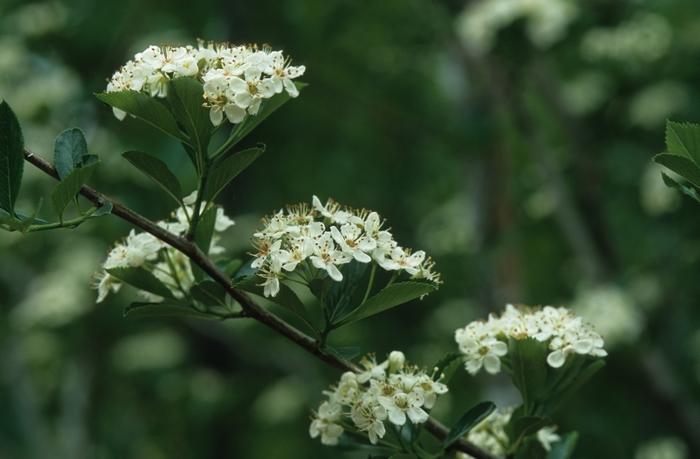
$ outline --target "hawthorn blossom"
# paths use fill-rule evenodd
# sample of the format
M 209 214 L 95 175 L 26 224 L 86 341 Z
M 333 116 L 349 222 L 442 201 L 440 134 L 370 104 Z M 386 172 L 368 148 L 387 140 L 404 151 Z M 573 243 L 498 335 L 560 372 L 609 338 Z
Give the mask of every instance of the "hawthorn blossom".
M 322 204 L 318 197 L 313 196 L 311 206 L 304 204 L 292 205 L 263 219 L 261 228 L 253 233 L 254 258 L 251 267 L 258 270 L 270 294 L 277 291 L 276 282 L 283 281 L 293 273 L 297 273 L 303 278 L 317 279 L 318 273 L 336 282 L 343 281 L 342 267 L 349 263 L 373 264 L 388 271 L 394 271 L 396 275 L 406 273 L 410 279 L 421 280 L 437 285 L 441 283 L 440 276 L 434 269 L 434 262 L 422 251 L 413 252 L 409 249 L 400 248 L 389 231 L 382 229 L 383 222 L 376 212 L 346 207 L 332 200 Z M 275 273 L 275 277 L 268 274 Z
M 314 439 L 326 432 L 330 438 L 321 438 L 323 444 L 335 444 L 344 430 L 336 427 L 342 424 L 346 429 L 367 435 L 370 443 L 375 444 L 387 433 L 387 422 L 399 427 L 407 423 L 422 424 L 428 420 L 427 410 L 432 408 L 438 396 L 447 392 L 447 388 L 440 380 L 436 381 L 424 371 L 407 363 L 404 354 L 399 351 L 392 351 L 385 361 L 377 362 L 373 355 L 364 356 L 360 363 L 363 368 L 359 373 L 347 372 L 342 375 L 339 382 L 328 391 L 323 392 L 328 397 L 319 407 L 310 425 L 310 434 Z
M 231 46 L 225 43 L 199 42 L 197 46 L 150 46 L 137 54 L 112 75 L 105 91 L 113 92 L 130 90 L 147 93 L 150 97 L 163 98 L 168 94 L 170 81 L 177 78 L 186 77 L 194 78 L 203 84 L 203 105 L 209 108 L 210 121 L 216 127 L 225 119 L 234 124 L 241 123 L 248 115 L 255 116 L 264 101 L 285 91 L 292 97 L 297 97 L 299 93 L 294 81 L 305 73 L 305 66 L 292 66 L 289 58 L 281 52 L 255 46 Z M 119 109 L 113 109 L 115 116 L 121 121 L 127 114 Z
M 547 344 L 549 351 L 545 361 L 551 368 L 560 368 L 565 364 L 569 356 L 575 354 L 596 357 L 605 357 L 607 353 L 604 348 L 604 340 L 590 325 L 565 308 L 557 308 L 546 306 L 540 309 L 519 309 L 507 304 L 505 312 L 500 316 L 491 315 L 486 322 L 478 321 L 473 322 L 455 332 L 455 340 L 464 356 L 465 367 L 470 374 L 476 374 L 483 367 L 488 373 L 495 374 L 501 371 L 501 359 L 508 354 L 508 339 L 516 340 L 531 339 Z

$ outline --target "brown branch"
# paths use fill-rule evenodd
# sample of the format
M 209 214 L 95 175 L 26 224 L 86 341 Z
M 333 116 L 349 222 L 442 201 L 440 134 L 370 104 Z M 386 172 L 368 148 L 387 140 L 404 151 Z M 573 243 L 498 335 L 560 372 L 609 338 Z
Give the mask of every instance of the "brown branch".
M 112 206 L 112 214 L 151 234 L 184 254 L 195 264 L 225 289 L 228 294 L 240 304 L 246 316 L 254 319 L 282 335 L 329 365 L 343 371 L 359 371 L 358 367 L 351 361 L 324 351 L 317 341 L 287 323 L 277 316 L 256 303 L 245 293 L 235 288 L 228 276 L 217 267 L 193 242 L 173 234 L 115 200 L 110 198 L 88 186 L 83 186 L 80 191 L 81 195 L 99 207 L 109 202 Z M 59 179 L 56 168 L 44 159 L 25 149 L 24 159 L 54 179 Z M 468 454 L 476 459 L 496 459 L 496 457 L 461 438 L 454 446 L 455 449 Z M 425 424 L 426 430 L 438 439 L 443 440 L 448 434 L 447 426 L 430 417 Z

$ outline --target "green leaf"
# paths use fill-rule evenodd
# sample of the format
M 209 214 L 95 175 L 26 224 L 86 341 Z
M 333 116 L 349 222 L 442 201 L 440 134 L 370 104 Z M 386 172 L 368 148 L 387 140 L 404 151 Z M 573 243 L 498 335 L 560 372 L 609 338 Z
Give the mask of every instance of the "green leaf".
M 343 359 L 352 360 L 361 355 L 362 353 L 361 347 L 357 346 L 343 346 L 333 347 L 327 345 L 325 350 Z
M 700 164 L 700 125 L 689 123 L 680 123 L 668 121 L 666 127 L 666 144 L 668 153 L 675 155 L 679 155 L 691 160 L 696 164 Z
M 173 113 L 177 121 L 184 129 L 190 139 L 190 144 L 195 150 L 200 163 L 194 163 L 202 166 L 207 155 L 207 149 L 213 128 L 212 124 L 209 118 L 209 110 L 203 106 L 203 87 L 200 82 L 192 78 L 185 77 L 175 79 L 170 82 L 170 89 L 167 96 Z
M 213 236 L 215 227 L 217 212 L 217 206 L 209 206 L 200 217 L 199 221 L 195 230 L 194 239 L 196 245 L 200 248 L 203 253 L 208 254 Z M 197 266 L 193 266 L 193 273 L 195 280 L 200 281 L 204 280 L 207 276 L 203 270 Z
M 54 165 L 59 176 L 60 180 L 64 180 L 73 170 L 80 167 L 85 159 L 88 155 L 87 143 L 83 131 L 78 128 L 70 128 L 60 133 L 55 140 L 54 147 Z
M 73 200 L 82 187 L 89 179 L 93 173 L 98 163 L 92 163 L 90 165 L 72 170 L 54 189 L 51 197 L 54 209 L 61 219 L 67 205 Z
M 102 216 L 111 214 L 111 213 L 113 209 L 113 205 L 111 202 L 107 201 L 90 215 L 92 216 L 90 217 L 94 218 Z
M 165 298 L 174 299 L 173 295 L 167 287 L 150 272 L 142 268 L 113 268 L 106 271 L 123 282 L 132 286 L 138 289 L 146 291 Z
M 346 325 L 369 317 L 418 298 L 435 290 L 436 286 L 427 282 L 409 281 L 392 284 L 386 287 L 375 295 L 369 298 L 359 307 L 339 322 L 338 325 Z
M 548 352 L 546 344 L 531 338 L 519 339 L 509 338 L 508 346 L 509 350 L 508 358 L 510 363 L 509 370 L 514 384 L 521 394 L 525 408 L 525 414 L 530 414 L 544 389 L 547 382 L 548 372 L 548 367 L 546 363 L 546 357 Z
M 512 418 L 507 430 L 513 432 L 508 436 L 515 439 L 515 441 L 511 442 L 511 448 L 516 451 L 521 442 L 528 436 L 534 434 L 542 428 L 552 424 L 551 420 L 537 416 L 523 416 Z
M 123 152 L 123 157 L 142 172 L 164 189 L 178 204 L 182 204 L 182 190 L 179 182 L 176 176 L 172 173 L 164 162 L 157 158 L 144 152 L 134 151 Z
M 15 215 L 14 208 L 20 188 L 23 172 L 24 160 L 23 156 L 24 152 L 24 143 L 21 128 L 19 122 L 14 113 L 5 100 L 0 103 L 0 209 L 6 210 L 11 216 Z
M 6 211 L 4 209 L 0 209 L 0 225 L 4 225 L 6 230 L 11 231 L 22 231 L 22 221 L 19 219 L 11 215 Z
M 439 360 L 434 366 L 434 380 L 440 380 L 440 378 L 445 385 L 450 380 L 458 366 L 463 362 L 463 355 L 458 352 L 454 352 L 448 354 Z M 445 377 L 442 377 L 443 373 Z
M 443 448 L 447 449 L 448 448 L 491 414 L 496 408 L 494 403 L 488 401 L 477 404 L 466 412 L 452 427 L 443 442 Z
M 361 282 L 368 267 L 368 264 L 354 261 L 343 265 L 340 269 L 344 279 L 340 282 L 333 281 L 329 278 L 325 278 L 324 282 L 329 285 L 324 296 L 324 306 L 328 308 L 331 321 L 334 322 L 336 318 L 346 316 L 353 305 L 352 300 L 355 293 L 362 284 Z M 363 298 L 357 298 L 355 304 L 360 302 Z
M 221 285 L 211 280 L 205 280 L 191 287 L 190 293 L 193 298 L 205 305 L 213 305 L 217 306 L 226 304 L 226 299 L 227 293 Z
M 230 149 L 244 138 L 258 126 L 263 121 L 283 105 L 291 99 L 286 91 L 272 97 L 264 102 L 256 115 L 252 116 L 248 116 L 239 124 L 233 130 L 229 139 L 226 143 L 226 150 Z M 300 90 L 308 85 L 304 83 L 298 82 L 294 85 Z
M 108 92 L 99 93 L 95 96 L 103 102 L 113 107 L 123 111 L 145 122 L 158 129 L 164 133 L 181 141 L 189 142 L 189 139 L 179 130 L 176 120 L 165 105 L 156 99 L 140 92 L 128 90 L 130 91 Z
M 700 187 L 700 169 L 692 160 L 685 157 L 666 153 L 655 155 L 653 160 L 659 164 L 660 164 L 683 177 L 694 185 Z
M 663 172 L 661 174 L 663 180 L 666 185 L 671 188 L 675 188 L 682 193 L 688 196 L 696 201 L 700 203 L 700 194 L 696 188 L 690 184 L 682 183 L 677 181 L 673 179 Z
M 212 320 L 217 318 L 217 317 L 198 311 L 188 304 L 174 301 L 166 301 L 168 302 L 154 303 L 135 302 L 125 308 L 123 313 L 125 317 L 136 318 L 167 317 L 179 317 L 205 319 Z
M 204 199 L 213 202 L 220 192 L 239 174 L 257 159 L 265 150 L 263 147 L 255 147 L 243 150 L 235 154 L 216 161 L 209 175 L 205 192 Z
M 280 282 L 280 289 L 278 293 L 275 297 L 265 297 L 266 300 L 288 309 L 302 317 L 306 317 L 306 309 L 304 305 L 293 290 L 283 282 Z M 254 294 L 264 298 L 264 288 L 259 284 L 262 280 L 255 275 L 247 275 L 243 277 L 237 277 L 235 281 L 235 287 L 246 292 Z
M 578 432 L 571 432 L 562 436 L 560 441 L 557 442 L 552 445 L 551 449 L 547 455 L 547 459 L 570 459 L 572 456 L 578 440 Z

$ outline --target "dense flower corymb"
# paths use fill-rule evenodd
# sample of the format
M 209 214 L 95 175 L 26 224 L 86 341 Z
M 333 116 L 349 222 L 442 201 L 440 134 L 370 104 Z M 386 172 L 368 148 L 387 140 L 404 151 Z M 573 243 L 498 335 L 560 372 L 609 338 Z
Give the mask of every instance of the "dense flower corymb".
M 358 373 L 347 372 L 342 375 L 340 381 L 324 394 L 328 397 L 315 412 L 309 431 L 312 438 L 321 437 L 322 444 L 335 445 L 347 426 L 366 436 L 375 445 L 386 433 L 386 422 L 400 427 L 407 423 L 422 424 L 429 418 L 426 410 L 432 409 L 438 397 L 448 391 L 447 386 L 417 367 L 407 364 L 403 352 L 393 351 L 384 362 L 377 363 L 373 356 L 367 356 L 362 361 L 363 371 Z
M 501 371 L 501 358 L 508 354 L 508 338 L 519 340 L 530 338 L 547 344 L 549 351 L 546 361 L 551 368 L 558 368 L 564 365 L 568 355 L 575 354 L 602 357 L 607 355 L 602 337 L 588 324 L 567 309 L 547 306 L 541 309 L 520 309 L 508 304 L 505 311 L 501 316 L 491 315 L 487 321 L 475 321 L 455 331 L 455 338 L 460 350 L 465 356 L 465 367 L 469 373 L 475 374 L 483 367 L 488 373 L 495 374 Z
M 466 439 L 473 444 L 490 453 L 496 455 L 501 455 L 505 454 L 507 449 L 510 445 L 511 441 L 506 431 L 515 407 L 505 407 L 495 411 L 469 431 Z M 545 451 L 550 451 L 553 444 L 561 440 L 561 437 L 556 433 L 556 426 L 546 426 L 537 431 L 535 437 Z M 458 457 L 467 459 L 472 457 L 465 454 L 459 453 Z
M 107 93 L 128 90 L 143 92 L 150 96 L 164 98 L 167 94 L 169 80 L 185 76 L 195 78 L 204 85 L 203 104 L 210 109 L 210 119 L 215 126 L 220 125 L 225 116 L 231 123 L 239 123 L 248 115 L 256 115 L 263 100 L 285 91 L 292 97 L 298 96 L 298 89 L 292 80 L 304 74 L 305 66 L 290 66 L 290 59 L 280 51 L 254 46 L 234 46 L 224 43 L 210 43 L 200 42 L 197 47 L 150 46 L 137 54 L 113 75 L 107 86 Z M 123 119 L 126 114 L 118 109 L 114 109 L 116 118 Z
M 384 229 L 382 220 L 376 212 L 345 207 L 330 199 L 324 206 L 314 195 L 311 206 L 299 204 L 280 211 L 264 219 L 262 228 L 253 235 L 253 244 L 256 250 L 252 267 L 258 270 L 263 282 L 265 296 L 276 296 L 279 291 L 279 280 L 293 272 L 303 275 L 310 270 L 322 272 L 335 281 L 343 281 L 341 266 L 352 262 L 363 263 L 373 263 L 385 270 L 398 274 L 405 273 L 412 279 L 422 279 L 436 284 L 440 284 L 440 275 L 433 270 L 434 262 L 422 251 L 413 252 L 409 249 L 399 246 L 388 229 Z
M 121 281 L 109 273 L 109 269 L 122 268 L 143 268 L 149 271 L 169 289 L 175 298 L 185 298 L 195 282 L 190 261 L 186 256 L 148 233 L 136 233 L 133 229 L 125 240 L 116 244 L 111 250 L 102 266 L 102 270 L 97 276 L 95 287 L 98 291 L 97 303 L 102 302 L 110 292 L 116 293 L 121 287 Z M 189 221 L 194 211 L 194 194 L 184 199 L 185 206 L 174 211 L 169 220 L 158 222 L 158 225 L 179 236 L 183 236 L 189 228 Z M 224 214 L 223 209 L 217 208 L 214 232 L 209 250 L 209 255 L 220 255 L 224 249 L 218 243 L 221 233 L 234 225 L 234 221 Z M 162 299 L 142 290 L 141 295 L 149 301 L 158 301 Z M 201 209 L 204 210 L 208 206 L 208 202 L 202 202 Z

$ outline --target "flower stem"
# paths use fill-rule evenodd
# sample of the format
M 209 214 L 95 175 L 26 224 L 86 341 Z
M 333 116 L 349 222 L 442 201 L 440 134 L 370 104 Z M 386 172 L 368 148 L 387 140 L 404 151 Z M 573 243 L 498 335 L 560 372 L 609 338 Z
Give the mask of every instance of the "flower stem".
M 362 300 L 361 304 L 365 302 L 368 298 L 370 294 L 371 290 L 373 286 L 376 272 L 377 264 L 373 262 L 372 268 L 370 274 L 370 276 L 366 290 Z

